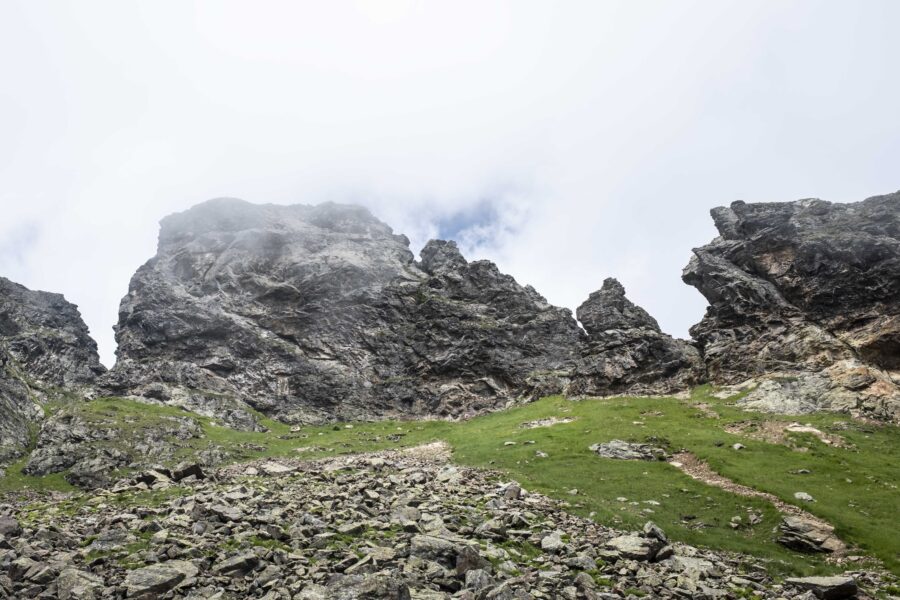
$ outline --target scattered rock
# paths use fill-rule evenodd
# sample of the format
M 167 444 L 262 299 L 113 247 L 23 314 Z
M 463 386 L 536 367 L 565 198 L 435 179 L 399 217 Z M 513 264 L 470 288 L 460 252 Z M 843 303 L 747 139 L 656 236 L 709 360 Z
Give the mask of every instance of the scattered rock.
M 559 424 L 565 424 L 573 422 L 575 418 L 567 417 L 550 417 L 548 418 L 540 419 L 523 423 L 521 425 L 522 428 L 531 429 L 543 427 L 548 427 Z
M 767 595 L 771 583 L 753 558 L 672 543 L 658 526 L 649 521 L 639 533 L 618 531 L 564 512 L 563 504 L 534 493 L 524 494 L 516 482 L 499 482 L 494 474 L 446 463 L 447 452 L 399 452 L 339 457 L 309 462 L 281 459 L 279 473 L 247 481 L 248 464 L 237 464 L 181 479 L 179 495 L 146 505 L 130 486 L 116 502 L 109 502 L 109 491 L 96 492 L 63 521 L 52 510 L 42 511 L 36 499 L 13 500 L 11 517 L 29 514 L 29 527 L 45 534 L 4 538 L 11 549 L 0 548 L 0 596 L 53 598 L 58 591 L 72 599 L 143 598 L 199 599 L 256 598 L 283 600 L 285 591 L 292 600 L 376 598 L 435 600 L 452 596 L 468 600 L 544 598 L 612 600 L 613 594 L 584 573 L 591 572 L 613 590 L 639 589 L 649 597 L 672 600 L 705 594 L 712 598 L 726 598 L 732 582 L 747 573 L 753 576 L 752 588 Z M 138 532 L 151 542 L 136 545 Z M 252 464 L 260 473 L 268 460 Z M 79 541 L 89 537 L 94 541 L 82 548 Z

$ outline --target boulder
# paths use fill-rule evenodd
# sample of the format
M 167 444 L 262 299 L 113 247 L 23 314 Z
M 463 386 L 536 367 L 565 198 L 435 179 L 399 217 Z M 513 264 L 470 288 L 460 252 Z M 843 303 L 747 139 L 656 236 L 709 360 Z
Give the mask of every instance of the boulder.
M 18 521 L 14 517 L 8 516 L 0 516 L 0 535 L 7 537 L 19 536 L 22 532 L 22 529 Z
M 57 592 L 59 600 L 98 600 L 101 596 L 104 584 L 103 579 L 95 574 L 73 568 L 67 568 L 62 570 L 56 580 Z
M 633 534 L 615 537 L 608 541 L 605 546 L 599 553 L 603 557 L 615 560 L 622 558 L 643 561 L 652 561 L 658 552 L 665 545 L 657 539 Z
M 858 592 L 858 587 L 854 579 L 850 577 L 838 576 L 833 576 L 829 577 L 786 578 L 785 582 L 787 584 L 805 590 L 811 591 L 817 598 L 824 600 L 841 600 L 855 598 Z
M 124 582 L 127 598 L 144 599 L 156 598 L 186 581 L 195 577 L 198 572 L 198 568 L 190 562 L 179 560 L 169 560 L 169 561 L 132 570 L 127 573 Z
M 409 588 L 400 576 L 395 573 L 387 572 L 364 576 L 337 576 L 328 583 L 325 599 L 330 600 L 411 600 Z
M 457 559 L 462 548 L 457 543 L 440 537 L 429 535 L 414 535 L 410 542 L 410 555 L 415 556 L 442 564 L 448 568 L 455 568 Z
M 779 533 L 778 542 L 785 546 L 802 552 L 821 553 L 832 553 L 844 549 L 844 544 L 834 534 L 834 528 L 829 525 L 800 516 L 784 516 L 779 526 Z
M 620 460 L 642 460 L 646 461 L 665 460 L 668 456 L 664 449 L 647 444 L 631 443 L 620 440 L 612 440 L 609 442 L 591 445 L 589 449 L 604 458 Z
M 245 552 L 223 560 L 217 563 L 213 567 L 213 572 L 221 574 L 242 574 L 253 570 L 259 562 L 259 558 L 251 552 Z

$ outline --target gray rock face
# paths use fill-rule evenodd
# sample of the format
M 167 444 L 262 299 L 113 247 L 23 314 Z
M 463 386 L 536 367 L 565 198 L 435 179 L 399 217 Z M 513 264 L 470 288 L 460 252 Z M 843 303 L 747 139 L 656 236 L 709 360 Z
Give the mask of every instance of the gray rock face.
M 0 276 L 0 463 L 14 456 L 22 446 L 28 443 L 28 425 L 40 419 L 44 413 L 34 401 L 44 398 L 56 388 L 71 388 L 88 384 L 105 371 L 99 360 L 96 344 L 90 337 L 76 306 L 66 301 L 62 295 L 31 290 Z
M 431 241 L 416 263 L 405 239 L 362 208 L 329 204 L 317 206 L 261 206 L 225 199 L 208 202 L 162 220 L 157 255 L 137 271 L 120 308 L 118 363 L 103 383 L 110 392 L 155 398 L 225 419 L 237 427 L 253 427 L 245 405 L 294 423 L 393 415 L 458 415 L 502 405 L 546 384 L 559 391 L 556 373 L 575 362 L 583 335 L 568 310 L 553 307 L 531 288 L 521 286 L 487 261 L 466 262 L 453 242 Z
M 690 331 L 701 347 L 711 380 L 722 383 L 736 383 L 755 377 L 767 383 L 745 399 L 753 408 L 800 411 L 835 409 L 892 419 L 900 417 L 900 255 L 900 192 L 851 204 L 834 204 L 819 200 L 761 204 L 734 203 L 711 211 L 721 237 L 698 249 L 683 273 L 684 281 L 696 287 L 710 302 L 705 318 Z
M 574 395 L 598 395 L 625 392 L 647 394 L 666 393 L 683 389 L 701 382 L 704 377 L 704 367 L 698 350 L 687 342 L 675 339 L 661 332 L 658 323 L 643 309 L 626 298 L 624 287 L 615 279 L 607 278 L 600 290 L 593 293 L 575 312 L 588 335 L 573 381 L 567 391 Z

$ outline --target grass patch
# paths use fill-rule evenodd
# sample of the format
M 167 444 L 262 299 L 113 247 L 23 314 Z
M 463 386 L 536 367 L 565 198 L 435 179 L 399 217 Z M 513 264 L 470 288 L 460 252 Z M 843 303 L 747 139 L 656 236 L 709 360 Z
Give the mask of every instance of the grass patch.
M 795 504 L 794 492 L 805 491 L 817 500 L 802 507 L 834 524 L 839 537 L 878 558 L 894 573 L 900 574 L 900 530 L 895 517 L 900 508 L 900 428 L 864 425 L 843 415 L 825 414 L 791 417 L 747 413 L 734 407 L 735 399 L 717 400 L 706 386 L 695 389 L 690 399 L 658 398 L 626 398 L 570 400 L 558 396 L 462 422 L 432 420 L 339 424 L 293 430 L 287 425 L 258 415 L 267 432 L 241 432 L 177 408 L 106 397 L 80 404 L 78 409 L 98 426 L 117 426 L 132 434 L 158 425 L 161 420 L 189 416 L 199 424 L 204 437 L 181 440 L 173 462 L 216 446 L 233 461 L 272 457 L 311 458 L 404 447 L 445 439 L 453 448 L 453 459 L 461 464 L 498 470 L 526 487 L 567 502 L 571 512 L 625 529 L 639 529 L 647 519 L 657 522 L 673 539 L 695 545 L 744 552 L 769 560 L 773 572 L 805 574 L 834 572 L 820 556 L 803 555 L 783 548 L 775 540 L 780 514 L 765 500 L 746 498 L 697 482 L 664 462 L 617 461 L 599 458 L 587 449 L 591 444 L 617 439 L 658 444 L 672 451 L 688 449 L 721 474 L 741 484 L 768 492 Z M 811 435 L 792 435 L 785 444 L 764 442 L 723 430 L 727 424 L 748 421 L 799 420 L 846 439 L 848 448 L 830 447 Z M 21 475 L 22 459 L 0 481 L 0 492 L 17 489 L 71 489 L 60 473 L 40 479 Z M 183 491 L 180 487 L 124 496 L 116 501 L 158 506 Z M 548 427 L 522 428 L 523 423 L 550 418 L 573 420 Z M 742 528 L 730 527 L 734 516 L 742 517 Z M 759 524 L 749 525 L 749 513 L 761 516 Z M 730 447 L 738 441 L 746 448 L 737 452 Z

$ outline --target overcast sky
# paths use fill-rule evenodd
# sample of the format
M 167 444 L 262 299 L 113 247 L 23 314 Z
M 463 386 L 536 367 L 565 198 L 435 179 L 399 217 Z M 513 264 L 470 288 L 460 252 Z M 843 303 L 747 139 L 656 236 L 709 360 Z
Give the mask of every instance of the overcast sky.
M 109 367 L 115 359 L 112 326 L 133 270 L 154 254 L 159 218 L 212 197 L 230 196 L 261 203 L 316 203 L 327 200 L 361 203 L 410 239 L 416 253 L 430 236 L 456 237 L 469 259 L 487 258 L 558 305 L 574 308 L 609 275 L 621 279 L 631 298 L 656 316 L 665 330 L 682 337 L 704 312 L 704 298 L 679 280 L 692 249 L 715 236 L 708 209 L 736 200 L 779 201 L 810 197 L 849 202 L 900 189 L 900 1 L 557 1 L 529 2 L 376 0 L 311 2 L 154 0 L 150 2 L 3 0 L 0 14 L 0 274 L 33 288 L 61 292 L 80 307 Z

